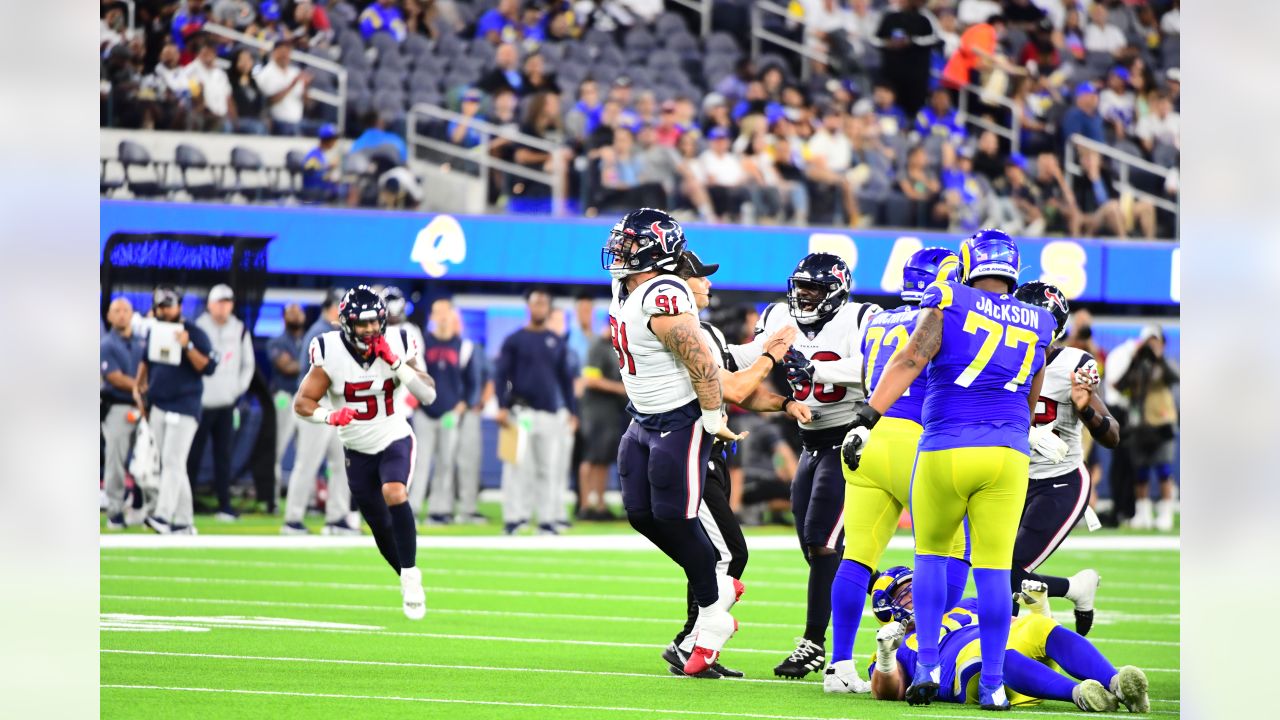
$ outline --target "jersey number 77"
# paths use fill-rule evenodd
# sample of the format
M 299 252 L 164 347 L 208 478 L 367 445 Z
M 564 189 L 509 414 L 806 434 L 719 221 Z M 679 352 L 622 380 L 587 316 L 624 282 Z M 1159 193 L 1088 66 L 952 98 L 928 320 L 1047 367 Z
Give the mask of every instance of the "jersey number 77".
M 988 365 L 1002 341 L 1005 346 L 1016 349 L 1019 345 L 1026 344 L 1023 361 L 1016 376 L 1004 385 L 1005 390 L 1014 392 L 1027 381 L 1033 361 L 1038 338 L 1034 331 L 1019 327 L 1006 325 L 971 310 L 967 314 L 963 328 L 964 332 L 976 335 L 983 334 L 982 343 L 976 355 L 965 370 L 954 380 L 955 384 L 968 388 L 978 377 Z

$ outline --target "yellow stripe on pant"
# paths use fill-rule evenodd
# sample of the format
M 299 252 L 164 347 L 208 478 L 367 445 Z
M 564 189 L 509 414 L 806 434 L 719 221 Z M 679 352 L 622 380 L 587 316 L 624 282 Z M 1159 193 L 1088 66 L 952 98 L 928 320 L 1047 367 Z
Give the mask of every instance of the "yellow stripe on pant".
M 903 508 L 908 506 L 912 475 L 918 445 L 922 430 L 921 425 L 906 419 L 887 417 L 880 420 L 873 430 L 856 471 L 843 467 L 846 489 L 844 503 L 845 543 L 844 558 L 856 561 L 875 571 L 889 541 L 896 529 Z M 949 555 L 962 559 L 966 545 L 962 526 L 954 536 Z
M 919 452 L 916 460 L 911 501 L 917 554 L 948 555 L 967 512 L 970 527 L 971 563 L 974 568 L 1007 569 L 1011 567 L 1013 547 L 1027 491 L 1029 457 L 1015 450 L 1003 447 L 971 447 Z

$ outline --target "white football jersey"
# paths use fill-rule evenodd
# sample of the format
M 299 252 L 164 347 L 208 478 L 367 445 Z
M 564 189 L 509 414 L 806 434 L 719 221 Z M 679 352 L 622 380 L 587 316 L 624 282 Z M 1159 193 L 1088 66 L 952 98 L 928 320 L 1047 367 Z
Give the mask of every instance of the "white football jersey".
M 862 371 L 862 337 L 869 319 L 882 308 L 872 303 L 850 302 L 840 308 L 832 318 L 816 333 L 809 335 L 791 315 L 786 301 L 768 305 L 761 315 L 756 327 L 756 336 L 750 344 L 730 346 L 730 351 L 738 367 L 749 367 L 764 350 L 764 344 L 768 337 L 787 325 L 797 326 L 800 330 L 792 346 L 814 364 L 814 387 L 805 386 L 794 392 L 795 399 L 807 405 L 814 416 L 810 424 L 799 423 L 802 430 L 819 430 L 850 424 L 853 416 L 853 403 L 864 399 Z
M 1072 375 L 1079 369 L 1093 368 L 1096 373 L 1097 363 L 1090 354 L 1077 348 L 1063 347 L 1057 351 L 1046 366 L 1043 383 L 1033 420 L 1035 425 L 1040 426 L 1055 421 L 1054 432 L 1068 446 L 1068 454 L 1062 463 L 1054 463 L 1033 450 L 1030 460 L 1029 477 L 1036 480 L 1053 478 L 1078 471 L 1083 461 L 1082 434 L 1083 425 L 1071 401 Z
M 691 290 L 682 279 L 674 275 L 664 274 L 643 282 L 628 294 L 622 281 L 613 280 L 613 296 L 609 311 L 612 343 L 619 360 L 620 373 L 628 396 L 637 411 L 647 415 L 664 413 L 686 405 L 697 397 L 682 360 L 667 349 L 649 327 L 650 317 L 661 315 L 697 314 Z
M 399 380 L 386 362 L 376 358 L 367 363 L 358 360 L 342 340 L 341 331 L 330 331 L 314 338 L 308 350 L 311 365 L 323 369 L 330 379 L 330 387 L 326 397 L 334 410 L 347 406 L 357 411 L 354 419 L 347 425 L 338 428 L 339 440 L 350 450 L 370 454 L 380 452 L 393 442 L 413 433 L 408 420 L 413 414 L 406 402 L 408 390 L 400 388 Z M 405 359 L 417 357 L 421 352 L 405 332 L 398 332 L 391 326 L 385 336 L 392 352 Z

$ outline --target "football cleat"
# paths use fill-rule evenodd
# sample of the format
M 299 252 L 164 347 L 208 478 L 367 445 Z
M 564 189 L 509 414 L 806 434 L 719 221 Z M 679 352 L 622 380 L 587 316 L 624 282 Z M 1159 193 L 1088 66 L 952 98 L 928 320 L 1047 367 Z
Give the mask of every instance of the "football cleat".
M 775 676 L 792 679 L 802 679 L 810 673 L 820 671 L 825 663 L 825 651 L 823 646 L 802 637 L 797 639 L 797 647 L 784 661 L 774 668 Z
M 688 654 L 683 651 L 673 642 L 664 650 L 662 657 L 668 664 L 668 669 L 671 674 L 679 676 L 686 676 L 684 668 L 688 660 Z M 723 676 L 712 666 L 690 677 L 703 679 L 719 679 Z
M 123 513 L 108 517 L 106 525 L 106 529 L 112 531 L 118 531 L 123 530 L 127 527 Z
M 551 523 L 540 523 L 537 530 L 538 535 L 554 536 L 562 534 L 561 533 L 557 526 Z
M 478 512 L 474 512 L 472 513 L 459 515 L 457 519 L 457 524 L 472 525 L 487 525 L 489 521 L 488 517 Z
M 1043 582 L 1034 580 L 1023 580 L 1021 586 L 1021 592 L 1015 594 L 1014 599 L 1017 603 L 1025 607 L 1034 614 L 1038 614 L 1053 619 L 1049 601 L 1047 584 Z
M 144 524 L 153 531 L 159 534 L 172 534 L 172 529 L 169 523 L 164 519 L 152 516 L 150 516 L 144 519 Z
M 504 523 L 504 529 L 503 531 L 505 535 L 512 536 L 518 534 L 528 525 L 527 521 L 516 521 L 512 522 L 508 522 Z
M 1101 579 L 1096 570 L 1090 569 L 1085 569 L 1068 578 L 1069 585 L 1066 597 L 1074 603 L 1075 607 L 1074 612 L 1076 624 L 1076 632 L 1082 636 L 1086 636 L 1091 628 L 1094 618 L 1094 602 Z
M 711 669 L 718 673 L 723 677 L 730 678 L 740 678 L 745 676 L 744 672 L 738 670 L 727 668 L 720 663 L 717 662 L 713 664 Z
M 452 516 L 445 514 L 429 514 L 426 523 L 428 527 L 451 525 L 453 521 Z
M 322 530 L 322 535 L 341 536 L 360 536 L 362 532 L 359 526 L 352 527 L 347 519 L 341 521 L 330 523 L 326 523 Z
M 1115 711 L 1119 704 L 1117 697 L 1101 685 L 1097 680 L 1087 679 L 1074 687 L 1072 691 L 1072 700 L 1080 709 L 1089 712 L 1108 712 Z
M 1150 703 L 1148 695 L 1149 682 L 1144 672 L 1133 666 L 1122 666 L 1110 682 L 1110 691 L 1130 712 L 1139 713 L 1146 713 L 1150 711 Z
M 421 572 L 418 567 L 403 568 L 400 575 L 404 615 L 411 620 L 418 620 L 423 618 L 425 614 L 425 593 L 423 589 Z
M 695 675 L 714 666 L 725 643 L 738 631 L 738 621 L 727 612 L 717 609 L 706 610 L 700 609 L 693 649 L 685 663 L 683 669 L 686 675 Z
M 833 663 L 824 671 L 823 690 L 827 693 L 865 693 L 870 692 L 870 683 L 859 676 L 855 660 L 852 659 Z
M 905 691 L 905 698 L 909 705 L 929 705 L 937 695 L 940 687 L 940 665 L 925 665 L 917 660 L 912 683 Z
M 198 532 L 194 525 L 172 525 L 170 534 L 177 535 L 197 535 Z
M 281 526 L 280 533 L 283 535 L 306 535 L 310 534 L 310 530 L 301 522 L 286 522 Z
M 979 705 L 982 710 L 995 711 L 1009 711 L 1012 707 L 1007 698 L 1003 684 L 991 689 L 979 682 Z
M 224 509 L 215 513 L 215 520 L 219 522 L 228 523 L 232 523 L 237 522 L 240 518 L 239 513 L 232 509 Z

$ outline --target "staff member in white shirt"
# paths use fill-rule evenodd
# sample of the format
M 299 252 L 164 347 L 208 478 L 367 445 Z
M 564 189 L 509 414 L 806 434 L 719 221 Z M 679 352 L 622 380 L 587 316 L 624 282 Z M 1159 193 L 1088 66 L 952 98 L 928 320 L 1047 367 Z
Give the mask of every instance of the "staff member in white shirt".
M 274 45 L 268 62 L 256 70 L 255 77 L 259 88 L 267 98 L 272 127 L 272 135 L 298 135 L 303 114 L 305 96 L 313 77 L 310 73 L 302 71 L 290 62 L 292 42 L 283 38 Z

